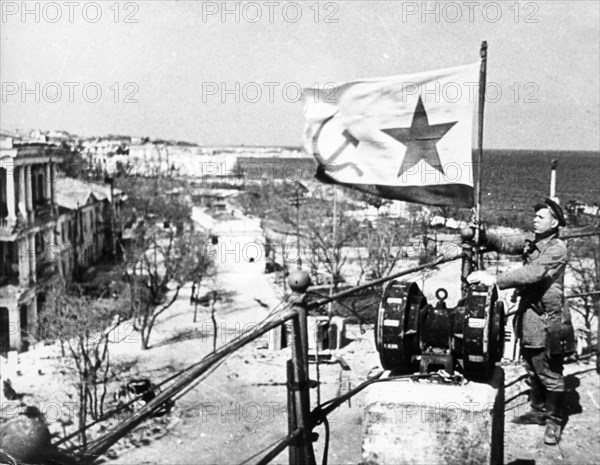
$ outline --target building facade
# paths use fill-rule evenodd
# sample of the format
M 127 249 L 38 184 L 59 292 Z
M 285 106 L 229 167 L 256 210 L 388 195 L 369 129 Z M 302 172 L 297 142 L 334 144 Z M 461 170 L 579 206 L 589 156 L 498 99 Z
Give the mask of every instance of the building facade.
M 101 258 L 106 252 L 110 253 L 109 245 L 114 239 L 112 232 L 119 216 L 118 200 L 120 193 L 111 197 L 109 186 L 96 186 L 76 180 L 58 179 L 56 165 L 61 162 L 64 154 L 59 148 L 46 144 L 13 144 L 11 140 L 3 140 L 0 149 L 0 354 L 12 350 L 23 351 L 40 337 L 39 321 L 49 288 L 63 279 L 69 281 L 75 271 L 84 269 Z

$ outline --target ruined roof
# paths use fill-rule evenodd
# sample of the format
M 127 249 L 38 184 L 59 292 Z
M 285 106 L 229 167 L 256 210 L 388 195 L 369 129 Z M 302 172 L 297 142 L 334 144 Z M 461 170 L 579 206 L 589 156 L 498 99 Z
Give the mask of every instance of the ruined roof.
M 61 207 L 73 210 L 92 202 L 110 200 L 110 186 L 91 183 L 77 179 L 61 177 L 56 180 L 55 203 Z M 114 197 L 121 196 L 122 190 L 114 188 Z

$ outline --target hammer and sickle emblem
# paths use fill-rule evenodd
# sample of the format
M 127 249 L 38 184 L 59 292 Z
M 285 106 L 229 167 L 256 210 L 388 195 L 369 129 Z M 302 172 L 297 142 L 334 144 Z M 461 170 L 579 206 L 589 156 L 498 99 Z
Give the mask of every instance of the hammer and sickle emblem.
M 342 132 L 342 136 L 346 139 L 342 143 L 326 161 L 321 155 L 318 146 L 318 140 L 324 127 L 337 113 L 337 112 L 324 120 L 320 125 L 313 137 L 312 143 L 313 153 L 316 158 L 324 165 L 332 163 L 342 154 L 347 147 L 351 145 L 357 147 L 360 141 L 356 138 L 346 129 Z M 355 163 L 348 162 L 337 165 L 341 169 L 347 167 L 354 169 L 359 176 L 363 176 L 363 172 Z

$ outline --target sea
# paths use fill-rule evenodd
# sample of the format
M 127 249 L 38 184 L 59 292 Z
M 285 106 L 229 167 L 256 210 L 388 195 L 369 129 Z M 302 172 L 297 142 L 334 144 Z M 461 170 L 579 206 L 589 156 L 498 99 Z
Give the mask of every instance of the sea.
M 523 213 L 530 214 L 533 205 L 547 197 L 550 191 L 551 165 L 552 160 L 557 160 L 556 175 L 556 194 L 563 206 L 571 200 L 588 205 L 600 205 L 600 152 L 568 151 L 537 151 L 484 149 L 482 161 L 482 217 L 492 223 L 509 226 L 523 218 Z

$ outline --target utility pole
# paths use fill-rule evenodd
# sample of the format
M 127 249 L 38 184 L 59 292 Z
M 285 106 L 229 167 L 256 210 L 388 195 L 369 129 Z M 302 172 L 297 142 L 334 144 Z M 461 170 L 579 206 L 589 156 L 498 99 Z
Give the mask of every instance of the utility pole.
M 171 177 L 171 173 L 169 161 L 169 151 L 167 146 L 165 145 L 166 161 L 166 165 L 167 177 Z
M 307 201 L 302 195 L 301 197 L 300 192 L 298 186 L 294 195 L 289 200 L 288 198 L 288 203 L 296 208 L 296 222 L 297 256 L 297 266 L 299 270 L 302 265 L 301 253 L 300 242 L 300 234 L 299 213 L 301 205 Z
M 333 238 L 333 243 L 334 251 L 337 247 L 337 186 L 333 186 L 334 191 L 333 204 L 333 232 L 332 230 Z M 336 270 L 332 270 L 330 287 L 329 290 L 329 296 L 333 296 L 333 289 L 335 284 L 334 280 L 337 278 L 333 275 Z M 330 323 L 333 316 L 333 302 L 329 302 L 328 307 L 328 320 Z M 336 261 L 336 269 L 337 267 L 337 259 Z
M 105 176 L 105 183 L 110 184 L 110 209 L 111 237 L 112 255 L 115 260 L 117 255 L 116 238 L 115 212 L 114 193 L 114 178 L 110 176 Z
M 78 200 L 76 203 L 76 208 L 74 217 L 73 238 L 73 254 L 74 264 L 72 274 L 78 277 L 78 270 L 79 268 L 78 263 L 79 257 L 78 248 L 79 226 L 79 210 L 80 208 Z
M 286 274 L 287 267 L 286 262 L 286 245 L 285 243 L 287 239 L 287 233 L 284 239 L 284 240 L 281 245 L 282 253 L 282 278 L 283 292 L 285 296 L 285 294 L 287 290 L 286 287 L 286 279 L 287 281 Z

